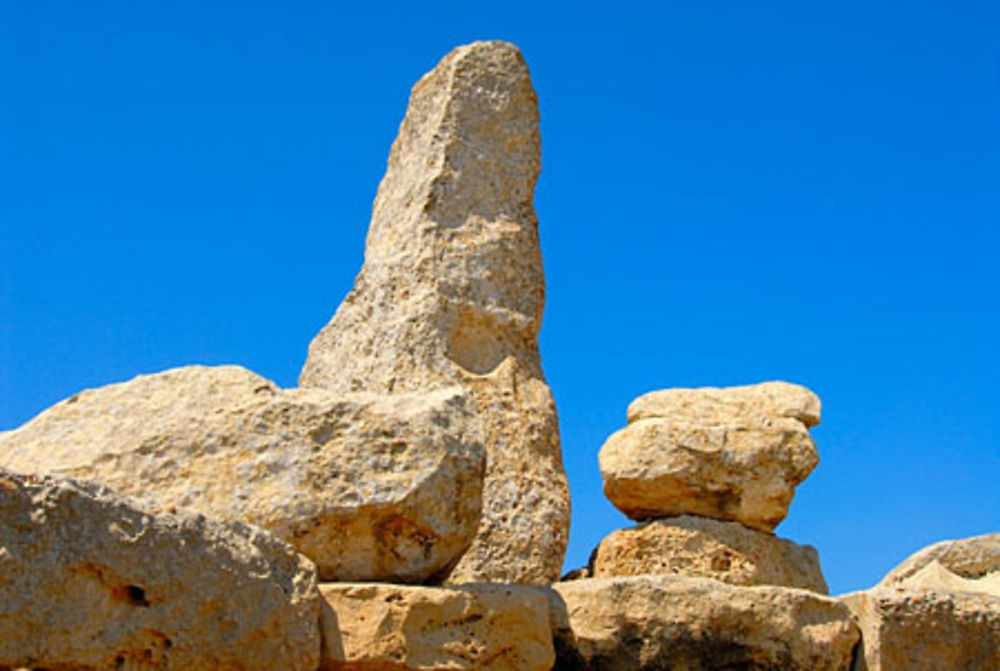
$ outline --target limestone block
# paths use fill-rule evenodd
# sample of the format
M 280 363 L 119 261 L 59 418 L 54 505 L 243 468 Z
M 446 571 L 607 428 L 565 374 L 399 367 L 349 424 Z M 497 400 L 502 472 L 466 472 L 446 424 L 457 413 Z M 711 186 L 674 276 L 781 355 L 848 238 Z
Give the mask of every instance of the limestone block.
M 151 513 L 97 485 L 53 477 L 23 476 L 0 468 L 0 667 L 124 669 L 315 669 L 320 657 L 319 608 L 315 566 L 287 545 L 260 529 L 240 524 L 217 522 L 186 513 Z
M 747 387 L 666 390 L 641 397 L 629 407 L 630 424 L 612 435 L 600 450 L 599 461 L 606 496 L 620 510 L 635 520 L 688 514 L 736 522 L 764 531 L 771 531 L 785 518 L 796 488 L 818 464 L 818 453 L 807 428 L 819 421 L 819 402 L 809 390 L 785 383 L 768 383 Z
M 650 574 L 674 574 L 712 578 L 734 585 L 773 585 L 806 589 L 827 595 L 828 589 L 821 570 L 818 553 L 813 547 L 800 545 L 772 534 L 748 528 L 734 522 L 725 522 L 691 516 L 655 520 L 613 532 L 600 543 L 593 556 L 591 567 L 591 575 L 596 578 Z
M 938 573 L 936 577 L 927 575 L 906 586 L 879 586 L 864 592 L 858 592 L 840 597 L 841 601 L 850 607 L 860 624 L 864 647 L 854 671 L 939 671 L 945 669 L 996 671 L 1000 668 L 1000 585 L 993 583 L 992 591 L 953 591 L 957 585 L 942 576 L 932 563 L 923 570 Z M 931 583 L 938 583 L 934 588 L 927 587 Z
M 546 595 L 533 588 L 498 584 L 474 584 L 452 587 L 422 587 L 379 584 L 331 583 L 320 586 L 323 602 L 322 630 L 323 634 L 322 669 L 378 669 L 382 671 L 428 669 L 455 669 L 545 671 L 552 668 L 554 656 Z
M 550 601 L 557 658 L 556 668 L 565 671 L 581 669 L 607 671 L 682 669 L 686 671 L 725 669 L 791 670 L 816 671 L 849 669 L 859 634 L 848 609 L 836 601 L 809 591 L 770 586 L 736 587 L 715 580 L 672 575 L 580 579 L 553 585 Z
M 478 421 L 466 392 L 454 387 L 417 394 L 332 393 L 315 389 L 282 390 L 268 380 L 236 366 L 210 367 L 190 366 L 79 393 L 45 411 L 17 430 L 0 433 L 0 466 L 31 473 L 55 473 L 99 482 L 126 496 L 144 497 L 155 510 L 189 509 L 214 518 L 254 524 L 267 529 L 315 561 L 324 580 L 390 580 L 408 582 L 432 581 L 453 566 L 474 538 L 480 515 L 485 457 Z

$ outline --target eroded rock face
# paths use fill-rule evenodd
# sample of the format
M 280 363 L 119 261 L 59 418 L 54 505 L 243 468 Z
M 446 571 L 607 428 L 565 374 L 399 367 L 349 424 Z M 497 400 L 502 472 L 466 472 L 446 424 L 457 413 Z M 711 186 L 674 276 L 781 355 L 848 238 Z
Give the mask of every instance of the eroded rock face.
M 666 390 L 641 396 L 629 408 L 630 425 L 609 437 L 598 455 L 606 495 L 615 506 L 634 520 L 690 514 L 740 523 L 764 531 L 771 531 L 785 518 L 796 488 L 818 464 L 818 453 L 807 428 L 819 422 L 819 401 L 809 390 L 785 383 L 768 383 L 746 387 Z
M 215 518 L 255 524 L 276 534 L 315 562 L 324 580 L 390 580 L 408 582 L 430 581 L 453 565 L 473 540 L 479 519 L 485 457 L 471 401 L 459 387 L 416 394 L 380 395 L 368 393 L 335 394 L 319 390 L 285 390 L 238 366 L 210 367 L 190 366 L 83 392 L 47 410 L 17 430 L 0 434 L 0 465 L 25 472 L 61 474 L 101 482 L 120 494 L 147 498 L 151 506 L 163 510 L 183 507 Z
M 1000 596 L 970 591 L 949 591 L 953 584 L 944 589 L 920 587 L 918 583 L 906 586 L 880 587 L 843 596 L 839 599 L 851 608 L 861 627 L 864 649 L 858 660 L 856 671 L 938 671 L 944 669 L 964 669 L 991 670 L 1000 669 Z
M 313 340 L 300 380 L 302 386 L 344 391 L 402 392 L 459 383 L 472 392 L 484 423 L 488 462 L 482 519 L 476 540 L 451 575 L 450 581 L 546 582 L 558 578 L 568 537 L 569 493 L 562 464 L 556 410 L 542 372 L 537 341 L 544 301 L 544 280 L 532 194 L 541 164 L 537 103 L 526 65 L 516 47 L 502 42 L 479 42 L 455 49 L 416 84 L 375 201 L 363 266 L 354 286 L 330 322 Z
M 821 417 L 821 402 L 817 395 L 802 386 L 780 381 L 772 381 L 758 384 L 723 388 L 669 389 L 650 392 L 635 399 L 627 408 L 627 418 L 629 423 L 648 418 L 674 418 L 692 423 L 711 425 L 743 422 L 749 417 L 758 417 L 760 421 L 776 417 L 797 419 L 808 427 L 819 425 Z
M 454 669 L 546 671 L 552 668 L 554 656 L 546 596 L 534 588 L 505 585 L 480 584 L 451 587 L 420 587 L 380 584 L 334 583 L 319 586 L 324 603 L 321 624 L 323 634 L 322 669 L 377 669 L 384 671 L 418 669 Z
M 799 588 L 827 594 L 828 588 L 821 572 L 818 553 L 815 549 L 731 522 L 724 522 L 691 516 L 684 516 L 653 521 L 613 532 L 602 541 L 593 556 L 591 574 L 595 578 L 652 574 L 674 574 L 712 578 L 734 585 L 773 585 Z
M 857 671 L 886 671 L 898 669 L 929 671 L 940 669 L 1000 669 L 1000 534 L 989 534 L 966 539 L 937 543 L 914 554 L 892 571 L 873 589 L 841 596 L 840 600 L 851 608 L 860 624 L 863 633 L 864 649 L 856 667 Z
M 782 670 L 849 670 L 858 633 L 847 608 L 833 600 L 807 591 L 774 587 L 736 587 L 708 579 L 667 575 L 600 579 L 583 579 L 553 585 L 551 604 L 558 670 L 588 669 L 596 671 L 682 669 L 689 671 L 727 668 Z
M 254 527 L 214 522 L 193 514 L 152 514 L 98 486 L 60 478 L 24 476 L 0 469 L 0 667 L 129 669 L 166 668 L 315 669 L 320 657 L 319 604 L 314 566 L 285 543 Z
M 880 584 L 886 586 L 903 583 L 930 564 L 936 562 L 949 571 L 962 578 L 978 579 L 991 575 L 1000 576 L 1000 533 L 994 533 L 964 539 L 943 541 L 927 547 L 910 556 L 883 578 Z
M 896 585 L 910 589 L 924 589 L 949 592 L 969 592 L 985 594 L 1000 598 L 1000 572 L 992 572 L 976 578 L 966 578 L 951 571 L 939 562 L 935 560 L 925 565 L 917 571 L 900 580 Z

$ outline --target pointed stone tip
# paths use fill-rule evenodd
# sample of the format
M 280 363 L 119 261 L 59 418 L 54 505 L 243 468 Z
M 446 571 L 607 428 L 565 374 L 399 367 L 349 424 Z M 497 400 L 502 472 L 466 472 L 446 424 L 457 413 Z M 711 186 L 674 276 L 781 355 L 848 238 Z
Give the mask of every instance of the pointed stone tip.
M 454 48 L 451 53 L 462 52 L 507 52 L 515 54 L 522 58 L 521 50 L 514 44 L 510 42 L 502 40 L 477 40 Z
M 369 252 L 392 235 L 386 231 L 400 231 L 399 221 L 409 220 L 399 212 L 407 208 L 417 208 L 421 216 L 451 230 L 472 219 L 484 222 L 520 222 L 530 228 L 521 242 L 529 248 L 537 249 L 533 231 L 536 223 L 531 199 L 541 163 L 538 101 L 527 66 L 516 46 L 504 41 L 481 41 L 456 47 L 414 85 L 400 130 L 392 149 L 386 174 L 379 189 L 369 235 Z M 530 271 L 533 286 L 542 287 L 540 269 Z M 510 268 L 510 259 L 494 260 L 496 268 Z M 398 238 L 390 241 L 391 249 L 398 249 Z M 528 311 L 536 322 L 535 308 Z
M 490 70 L 511 73 L 515 73 L 519 76 L 528 75 L 527 64 L 522 53 L 518 47 L 510 42 L 499 40 L 485 40 L 473 42 L 455 47 L 447 54 L 441 60 L 429 74 L 449 66 L 460 67 L 471 62 L 473 69 Z
M 446 100 L 469 95 L 482 99 L 494 96 L 505 97 L 512 91 L 523 88 L 531 90 L 532 105 L 536 104 L 529 70 L 526 61 L 517 46 L 509 42 L 498 40 L 472 42 L 455 47 L 442 58 L 416 82 L 411 91 L 407 117 L 414 116 L 414 109 L 420 107 L 423 99 L 431 101 L 431 106 L 443 104 Z M 417 113 L 418 119 L 424 115 Z

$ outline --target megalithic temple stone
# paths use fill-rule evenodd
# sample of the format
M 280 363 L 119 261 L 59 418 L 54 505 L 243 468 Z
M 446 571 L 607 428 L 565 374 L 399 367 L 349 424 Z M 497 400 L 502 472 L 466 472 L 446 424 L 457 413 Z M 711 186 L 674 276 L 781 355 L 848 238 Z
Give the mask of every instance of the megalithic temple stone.
M 537 99 L 526 64 L 515 46 L 502 42 L 478 42 L 455 49 L 415 85 L 375 201 L 362 270 L 331 321 L 312 341 L 299 384 L 335 390 L 414 391 L 458 383 L 472 391 L 485 431 L 487 466 L 482 517 L 475 541 L 452 571 L 447 582 L 497 581 L 539 584 L 558 579 L 567 543 L 570 512 L 569 492 L 562 462 L 556 407 L 542 371 L 538 343 L 544 300 L 544 278 L 533 197 L 541 162 Z

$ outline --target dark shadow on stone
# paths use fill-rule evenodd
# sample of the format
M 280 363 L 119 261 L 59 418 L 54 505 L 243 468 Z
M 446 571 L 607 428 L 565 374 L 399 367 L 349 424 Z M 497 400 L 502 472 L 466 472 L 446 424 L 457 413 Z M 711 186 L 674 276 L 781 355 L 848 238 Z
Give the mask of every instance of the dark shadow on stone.
M 337 614 L 326 599 L 320 597 L 320 625 L 321 645 L 320 664 L 319 671 L 330 671 L 342 665 L 334 660 L 345 660 L 345 652 Z

